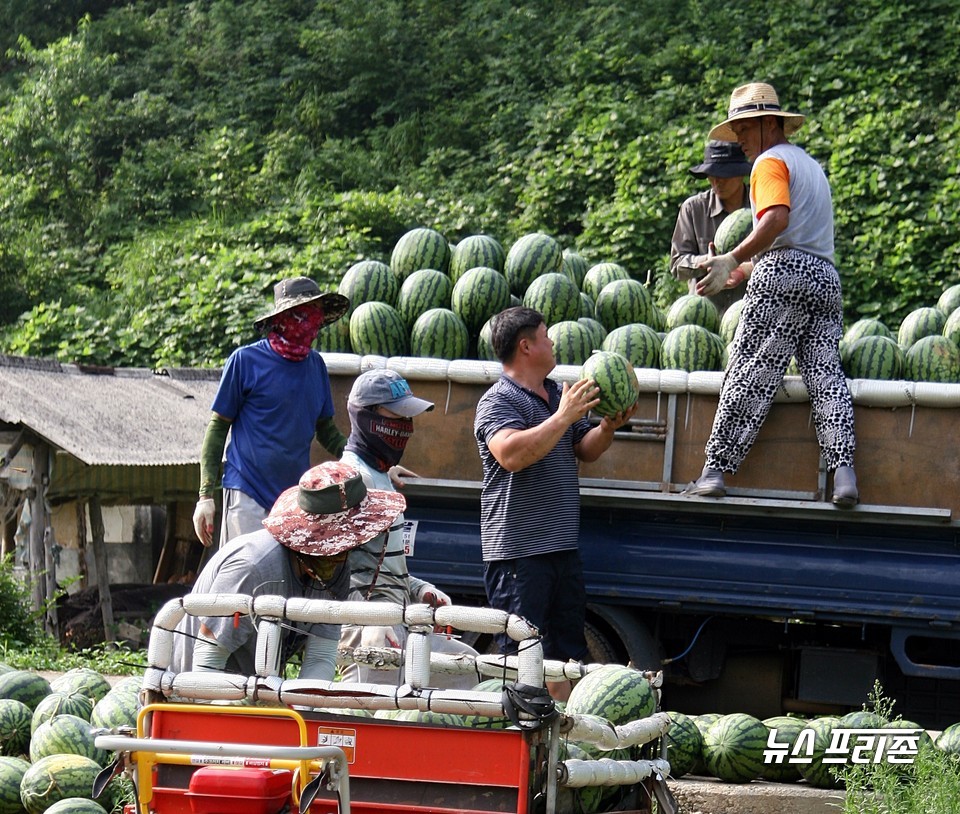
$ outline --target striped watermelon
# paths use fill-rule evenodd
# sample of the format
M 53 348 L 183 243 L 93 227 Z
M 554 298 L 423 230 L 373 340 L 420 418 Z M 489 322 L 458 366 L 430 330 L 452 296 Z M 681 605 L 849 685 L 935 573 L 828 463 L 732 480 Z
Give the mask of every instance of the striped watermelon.
M 676 779 L 692 772 L 700 762 L 702 753 L 702 734 L 693 719 L 681 712 L 669 712 L 670 724 L 665 737 L 666 755 L 671 767 L 670 776 Z
M 725 782 L 736 783 L 749 782 L 759 776 L 763 765 L 763 755 L 767 745 L 768 729 L 762 722 L 753 716 L 743 713 L 733 713 L 721 716 L 708 730 L 703 742 L 703 756 L 705 767 L 710 774 Z
M 884 336 L 891 339 L 895 339 L 893 333 L 881 320 L 874 318 L 862 318 L 851 325 L 843 334 L 843 339 L 851 345 L 864 336 L 873 336 L 875 335 Z
M 720 320 L 720 324 L 718 332 L 724 344 L 729 345 L 733 340 L 739 323 L 740 317 L 745 301 L 741 299 L 731 304 L 724 312 Z
M 433 269 L 444 273 L 448 270 L 451 251 L 446 238 L 434 229 L 419 227 L 406 232 L 395 245 L 390 260 L 390 268 L 401 283 L 413 272 L 422 269 Z
M 904 359 L 904 375 L 909 380 L 921 382 L 960 383 L 960 347 L 943 335 L 929 335 L 919 339 L 907 349 Z M 1 681 L 5 676 L 0 676 Z
M 20 788 L 24 774 L 30 767 L 29 762 L 21 758 L 13 756 L 0 756 L 0 814 L 21 814 L 25 812 L 20 795 Z
M 586 786 L 573 788 L 562 786 L 558 789 L 558 802 L 557 811 L 583 812 L 581 814 L 594 814 L 600 810 L 605 791 L 610 791 L 601 786 Z M 561 760 L 595 760 L 594 756 L 590 754 L 579 744 L 561 741 L 559 755 Z
M 70 797 L 59 801 L 46 809 L 46 814 L 107 814 L 103 806 L 94 800 L 74 797 Z
M 410 353 L 414 356 L 452 360 L 466 358 L 469 345 L 469 332 L 462 319 L 451 310 L 446 308 L 432 308 L 418 317 L 410 332 Z
M 946 320 L 941 334 L 950 340 L 960 348 L 960 307 L 959 307 L 949 314 Z
M 75 797 L 92 798 L 93 783 L 102 767 L 94 761 L 84 756 L 73 754 L 58 754 L 45 757 L 34 763 L 26 770 L 22 779 L 20 791 L 22 803 L 28 814 L 42 814 L 52 805 L 60 800 Z
M 603 341 L 602 350 L 620 353 L 636 368 L 659 368 L 661 340 L 657 334 L 650 326 L 637 323 L 622 326 L 610 332 Z
M 941 294 L 937 302 L 937 308 L 947 317 L 960 307 L 960 283 L 947 287 Z
M 857 710 L 849 713 L 841 717 L 837 728 L 866 729 L 877 729 L 887 727 L 887 720 L 880 715 L 874 712 L 866 710 Z M 871 760 L 875 757 L 875 750 L 871 749 L 865 749 L 863 755 Z
M 50 682 L 51 692 L 78 692 L 90 698 L 94 704 L 103 698 L 111 689 L 111 685 L 107 678 L 95 670 L 87 667 L 77 667 L 69 670 Z
M 700 732 L 702 741 L 711 726 L 722 717 L 720 713 L 704 713 L 693 716 L 692 720 Z M 706 773 L 706 768 L 702 760 L 702 748 L 701 751 L 701 759 L 691 772 L 693 774 L 701 775 Z
M 453 286 L 450 301 L 451 309 L 463 320 L 471 335 L 476 335 L 490 317 L 509 306 L 510 299 L 509 286 L 503 274 L 491 267 L 480 266 L 472 268 L 463 273 Z
M 826 716 L 812 720 L 807 723 L 806 728 L 814 731 L 814 737 L 811 763 L 798 763 L 798 769 L 805 780 L 812 785 L 819 788 L 838 788 L 841 784 L 831 772 L 831 766 L 836 764 L 823 764 L 826 749 L 831 745 L 833 729 L 839 726 L 839 718 L 834 716 Z
M 349 319 L 345 318 L 330 324 L 326 324 L 321 327 L 315 342 L 316 349 L 322 353 L 352 353 L 352 344 L 350 338 L 350 324 Z
M 556 272 L 550 272 L 539 276 L 531 281 L 523 295 L 523 305 L 540 312 L 547 327 L 559 322 L 578 319 L 580 309 L 580 292 L 572 281 L 564 275 Z
M 917 723 L 908 719 L 897 718 L 886 723 L 886 728 L 899 729 L 921 730 L 918 743 L 919 750 L 935 749 L 935 744 L 933 739 L 927 731 Z
M 583 280 L 585 276 L 588 266 L 585 258 L 574 250 L 567 249 L 562 252 L 562 268 L 564 273 L 577 285 L 578 289 L 582 289 Z
M 40 724 L 31 736 L 29 752 L 31 762 L 35 763 L 46 756 L 69 754 L 83 755 L 104 767 L 110 758 L 110 753 L 94 746 L 95 729 L 89 721 L 74 715 L 59 714 Z
M 39 726 L 56 715 L 68 714 L 89 720 L 94 704 L 92 699 L 78 692 L 53 691 L 44 698 L 37 706 L 33 713 L 31 720 L 31 732 L 35 732 Z
M 548 328 L 548 336 L 554 342 L 553 352 L 558 364 L 569 365 L 582 365 L 593 351 L 592 334 L 587 328 L 575 320 L 556 323 Z
M 595 319 L 587 317 L 581 317 L 576 320 L 590 332 L 592 345 L 593 349 L 600 349 L 607 335 L 607 331 L 601 323 Z
M 719 337 L 699 325 L 688 324 L 679 326 L 667 332 L 662 342 L 660 356 L 662 369 L 680 369 L 688 372 L 699 371 L 716 371 L 721 369 L 721 349 L 723 344 Z
M 477 340 L 476 353 L 477 359 L 484 361 L 499 361 L 497 358 L 492 346 L 491 335 L 491 321 L 489 318 L 480 329 Z
M 409 710 L 401 710 L 393 719 L 399 721 L 416 723 L 433 726 L 438 726 L 449 727 L 462 725 L 462 719 L 459 715 L 448 713 L 440 713 L 433 711 Z
M 540 233 L 530 233 L 521 237 L 511 247 L 504 262 L 504 272 L 512 293 L 521 298 L 532 281 L 543 274 L 559 272 L 562 266 L 562 250 L 559 243 L 548 235 Z
M 47 679 L 36 673 L 26 670 L 13 670 L 6 673 L 0 674 L 0 698 L 10 698 L 21 701 L 29 707 L 32 711 L 46 695 L 50 694 L 50 685 Z
M 400 280 L 387 264 L 374 260 L 363 260 L 353 265 L 346 271 L 339 284 L 337 292 L 350 300 L 349 316 L 357 306 L 365 302 L 380 301 L 395 306 L 400 287 Z
M 420 315 L 433 308 L 450 308 L 453 284 L 446 274 L 434 269 L 422 269 L 410 273 L 402 284 L 397 299 L 397 310 L 408 331 Z
M 450 259 L 448 273 L 452 281 L 456 282 L 470 269 L 481 267 L 491 268 L 502 273 L 504 268 L 505 258 L 505 251 L 501 243 L 491 236 L 479 234 L 466 237 L 453 248 Z
M 727 215 L 721 222 L 715 234 L 713 241 L 717 254 L 724 254 L 734 250 L 750 233 L 753 227 L 752 214 L 750 208 L 742 208 Z
M 601 716 L 616 726 L 649 717 L 656 711 L 658 700 L 651 685 L 641 672 L 631 667 L 613 664 L 606 664 L 588 673 L 573 685 L 565 710 L 568 715 L 580 714 Z
M 401 356 L 408 354 L 408 333 L 402 318 L 396 309 L 386 303 L 376 302 L 367 302 L 357 307 L 350 318 L 349 325 L 351 342 L 354 352 L 360 355 Z
M 652 298 L 647 288 L 634 279 L 618 279 L 611 281 L 604 286 L 596 297 L 595 313 L 598 320 L 609 332 L 624 325 L 636 323 L 650 324 L 653 320 L 652 312 L 653 306 Z
M 762 766 L 760 778 L 772 782 L 795 782 L 802 779 L 797 765 L 789 760 L 789 756 L 800 733 L 807 725 L 806 720 L 787 716 L 775 716 L 762 721 L 770 731 L 776 730 L 776 741 L 781 744 L 788 744 L 789 748 L 781 763 L 769 763 Z
M 694 294 L 687 294 L 679 297 L 671 306 L 666 315 L 666 328 L 668 332 L 681 325 L 690 324 L 700 325 L 712 333 L 718 333 L 720 326 L 720 319 L 719 312 L 715 304 L 710 299 Z
M 960 723 L 954 723 L 943 729 L 934 742 L 937 749 L 947 753 L 960 756 Z
M 856 340 L 846 353 L 844 368 L 849 378 L 866 379 L 895 380 L 901 378 L 903 370 L 904 352 L 893 338 L 880 335 L 866 335 Z
M 919 340 L 927 336 L 941 335 L 947 318 L 942 311 L 934 307 L 923 307 L 914 310 L 907 315 L 900 324 L 897 336 L 898 343 L 905 350 L 909 348 Z
M 14 699 L 0 699 L 0 755 L 7 756 L 18 756 L 28 753 L 31 731 L 32 710 L 21 701 Z
M 600 350 L 588 357 L 581 370 L 580 379 L 593 379 L 600 390 L 600 402 L 593 411 L 602 416 L 613 416 L 630 408 L 635 404 L 639 395 L 639 382 L 632 364 L 624 355 L 615 352 Z
M 595 318 L 595 301 L 588 295 L 581 291 L 580 294 L 580 303 L 579 318 Z
M 615 280 L 623 280 L 630 279 L 630 275 L 623 266 L 612 262 L 603 262 L 590 267 L 585 274 L 580 289 L 587 294 L 595 303 L 604 287 Z

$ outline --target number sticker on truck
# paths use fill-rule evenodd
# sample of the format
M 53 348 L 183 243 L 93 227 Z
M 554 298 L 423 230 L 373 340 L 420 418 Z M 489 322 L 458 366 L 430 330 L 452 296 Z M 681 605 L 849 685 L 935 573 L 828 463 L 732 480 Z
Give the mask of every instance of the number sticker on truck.
M 402 535 L 404 554 L 409 557 L 413 556 L 415 539 L 417 529 L 418 521 L 414 520 L 405 520 L 402 525 Z

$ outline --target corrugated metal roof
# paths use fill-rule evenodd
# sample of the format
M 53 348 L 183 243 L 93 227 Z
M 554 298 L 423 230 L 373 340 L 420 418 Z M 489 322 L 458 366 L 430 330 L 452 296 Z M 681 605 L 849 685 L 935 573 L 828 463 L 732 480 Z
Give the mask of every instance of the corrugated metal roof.
M 0 355 L 0 422 L 25 428 L 89 466 L 163 466 L 197 464 L 203 437 L 220 374 L 220 369 L 172 369 L 160 372 L 133 368 L 100 368 L 32 358 Z

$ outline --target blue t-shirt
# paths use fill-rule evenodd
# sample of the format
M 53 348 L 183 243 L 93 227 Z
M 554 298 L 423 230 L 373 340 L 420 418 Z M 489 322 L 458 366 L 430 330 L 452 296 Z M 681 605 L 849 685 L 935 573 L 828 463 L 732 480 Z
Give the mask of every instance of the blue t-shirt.
M 543 458 L 518 472 L 509 472 L 500 465 L 486 444 L 498 431 L 506 428 L 525 429 L 539 425 L 557 411 L 563 386 L 552 380 L 545 380 L 549 403 L 504 375 L 479 400 L 476 412 L 474 428 L 483 467 L 483 487 L 481 495 L 481 539 L 483 559 L 487 561 L 510 559 L 578 548 L 580 507 L 578 465 L 574 449 L 591 427 L 585 417 L 570 425 L 556 446 Z
M 313 350 L 303 361 L 291 361 L 283 358 L 271 348 L 267 339 L 236 349 L 227 360 L 212 407 L 214 412 L 232 421 L 223 479 L 224 488 L 238 489 L 256 500 L 264 509 L 269 510 L 282 491 L 297 484 L 301 476 L 310 466 L 310 448 L 318 419 L 334 416 L 334 408 L 328 372 L 320 354 Z

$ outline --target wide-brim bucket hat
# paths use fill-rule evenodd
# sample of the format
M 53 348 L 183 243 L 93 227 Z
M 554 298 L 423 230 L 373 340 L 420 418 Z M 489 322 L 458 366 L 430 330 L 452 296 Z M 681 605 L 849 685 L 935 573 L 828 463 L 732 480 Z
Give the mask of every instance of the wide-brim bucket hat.
M 300 554 L 323 557 L 332 556 L 358 547 L 388 530 L 406 507 L 405 498 L 400 493 L 366 488 L 357 469 L 343 463 L 334 461 L 323 463 L 308 470 L 297 484 L 282 493 L 263 522 L 264 526 L 280 544 Z
M 699 178 L 713 177 L 722 178 L 730 178 L 747 176 L 751 173 L 752 166 L 740 146 L 735 142 L 712 140 L 707 143 L 704 152 L 704 159 L 702 163 L 690 168 L 690 173 Z
M 726 119 L 711 129 L 709 139 L 724 141 L 737 141 L 736 135 L 730 126 L 733 121 L 766 116 L 776 116 L 783 119 L 783 127 L 785 135 L 791 135 L 801 126 L 805 119 L 804 115 L 782 110 L 775 88 L 766 83 L 750 83 L 736 88 L 731 95 Z
M 296 307 L 312 303 L 318 304 L 324 313 L 324 325 L 333 323 L 346 314 L 349 309 L 349 299 L 337 293 L 323 293 L 314 281 L 305 277 L 295 277 L 282 280 L 274 286 L 274 306 L 269 312 L 257 318 L 254 323 L 256 329 L 262 331 L 269 327 L 270 320 L 281 313 Z

